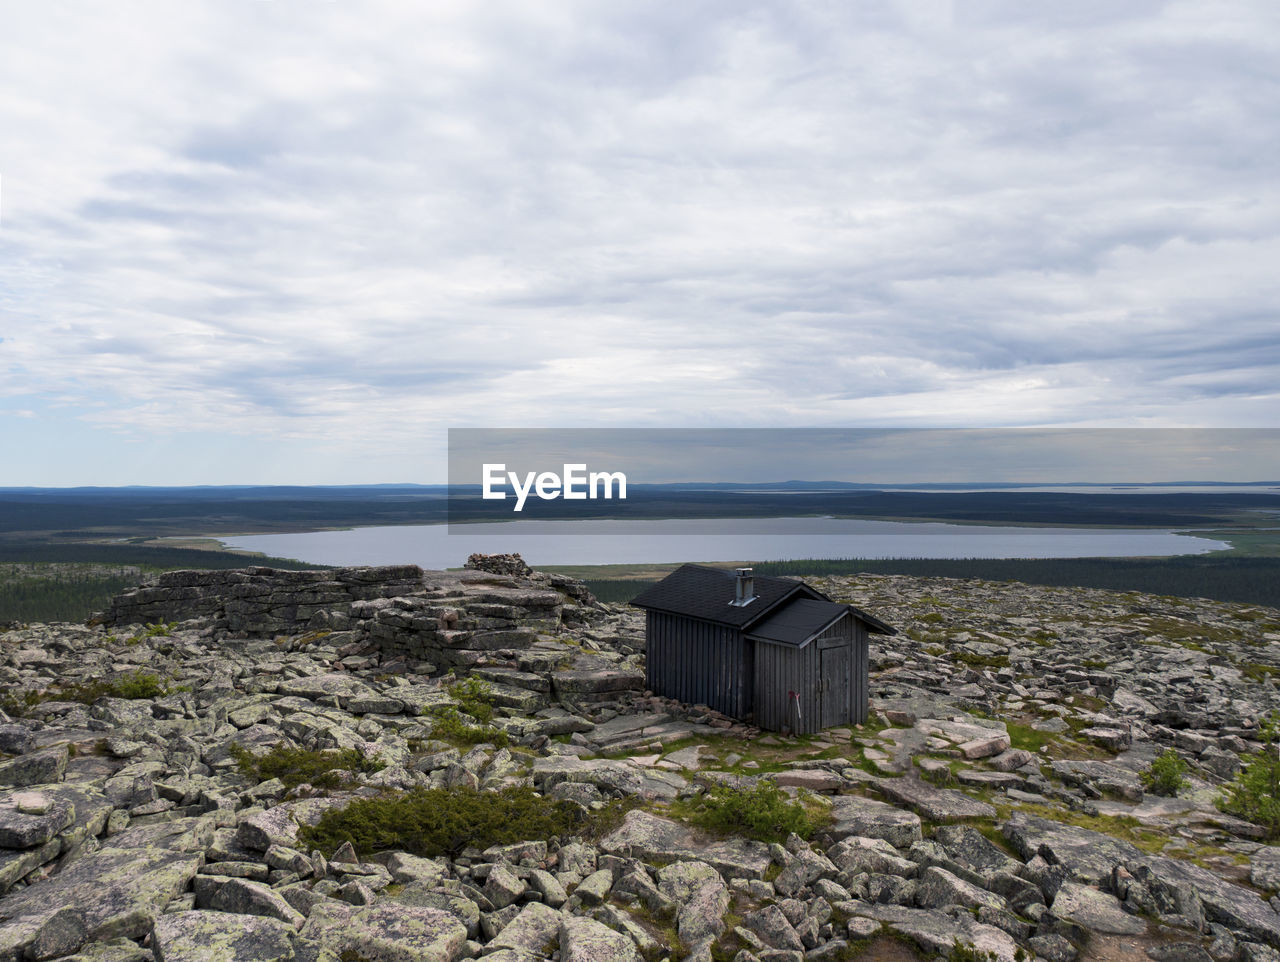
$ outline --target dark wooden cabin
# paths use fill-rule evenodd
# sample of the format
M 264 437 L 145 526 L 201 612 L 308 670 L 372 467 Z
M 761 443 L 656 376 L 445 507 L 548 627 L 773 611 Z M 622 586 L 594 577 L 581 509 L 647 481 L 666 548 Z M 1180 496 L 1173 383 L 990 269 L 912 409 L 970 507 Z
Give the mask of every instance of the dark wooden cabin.
M 836 603 L 805 583 L 785 578 L 755 577 L 747 567 L 734 572 L 687 563 L 630 602 L 646 611 L 646 686 L 657 694 L 694 704 L 704 704 L 732 718 L 747 720 L 764 729 L 802 734 L 837 725 L 866 722 L 869 698 L 868 635 L 894 635 L 896 630 L 851 605 Z

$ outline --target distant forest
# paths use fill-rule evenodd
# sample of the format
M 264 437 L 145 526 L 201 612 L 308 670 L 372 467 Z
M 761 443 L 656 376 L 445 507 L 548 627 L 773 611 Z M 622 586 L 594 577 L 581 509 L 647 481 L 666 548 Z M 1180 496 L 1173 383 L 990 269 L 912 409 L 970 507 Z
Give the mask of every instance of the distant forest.
M 223 552 L 173 548 L 157 548 L 126 544 L 73 544 L 7 543 L 0 540 L 0 624 L 61 621 L 80 622 L 104 608 L 109 598 L 140 583 L 151 571 L 177 569 L 228 569 L 260 564 L 278 568 L 299 569 L 326 567 L 285 559 L 248 556 Z
M 58 541 L 174 535 L 287 532 L 341 527 L 479 521 L 606 518 L 642 519 L 826 516 L 1003 524 L 1138 526 L 1176 528 L 1256 524 L 1264 512 L 1280 512 L 1280 494 L 1222 491 L 1187 493 L 1122 494 L 1007 491 L 937 492 L 867 490 L 775 493 L 756 491 L 689 490 L 675 486 L 632 485 L 626 501 L 542 501 L 531 498 L 517 517 L 510 502 L 446 497 L 446 489 L 422 487 L 288 488 L 0 489 L 0 539 Z
M 993 581 L 1017 581 L 1036 585 L 1098 588 L 1280 607 L 1280 557 L 1179 556 L 1159 559 L 1091 558 L 1015 560 L 1005 559 L 802 560 L 755 563 L 755 572 L 765 575 L 812 576 L 866 573 L 978 579 Z M 601 602 L 628 602 L 655 581 L 607 579 L 586 581 Z

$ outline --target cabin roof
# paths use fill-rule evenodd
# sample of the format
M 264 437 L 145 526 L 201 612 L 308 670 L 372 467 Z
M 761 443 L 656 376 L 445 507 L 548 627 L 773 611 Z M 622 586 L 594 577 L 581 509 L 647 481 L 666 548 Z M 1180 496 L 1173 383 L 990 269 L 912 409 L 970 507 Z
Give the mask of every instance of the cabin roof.
M 736 597 L 736 575 L 731 571 L 695 564 L 685 564 L 632 600 L 632 605 L 701 619 L 734 627 L 742 628 L 757 620 L 786 599 L 795 595 L 826 600 L 825 596 L 801 582 L 790 579 L 755 575 L 753 584 L 756 600 L 742 607 L 730 604 Z
M 751 627 L 746 633 L 751 639 L 796 647 L 802 647 L 837 621 L 849 613 L 849 606 L 833 602 L 802 598 L 797 598 L 779 607 L 772 613 Z
M 736 576 L 732 571 L 686 563 L 657 584 L 645 590 L 630 603 L 635 606 L 696 618 L 742 629 L 752 638 L 798 646 L 823 630 L 847 611 L 863 621 L 872 633 L 891 635 L 897 631 L 854 606 L 836 603 L 805 583 L 785 578 L 754 575 L 754 590 L 757 600 L 741 607 L 730 604 L 736 597 Z

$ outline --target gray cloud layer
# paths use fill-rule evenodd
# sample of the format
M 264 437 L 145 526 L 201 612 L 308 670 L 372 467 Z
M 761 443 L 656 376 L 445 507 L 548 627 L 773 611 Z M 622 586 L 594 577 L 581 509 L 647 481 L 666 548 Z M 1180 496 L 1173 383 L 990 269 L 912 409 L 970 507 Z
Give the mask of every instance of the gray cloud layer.
M 191 443 L 205 431 L 328 443 L 334 474 L 293 480 L 365 480 L 359 461 L 375 445 L 406 443 L 405 479 L 426 448 L 404 440 L 411 433 L 438 454 L 446 425 L 1273 425 L 1277 419 L 1280 116 L 1280 14 L 1271 2 L 1026 4 L 1009 2 L 402 4 L 400 3 L 140 3 L 104 7 L 28 6 L 9 11 L 0 49 L 3 211 L 0 235 L 0 418 L 53 411 L 109 429 Z

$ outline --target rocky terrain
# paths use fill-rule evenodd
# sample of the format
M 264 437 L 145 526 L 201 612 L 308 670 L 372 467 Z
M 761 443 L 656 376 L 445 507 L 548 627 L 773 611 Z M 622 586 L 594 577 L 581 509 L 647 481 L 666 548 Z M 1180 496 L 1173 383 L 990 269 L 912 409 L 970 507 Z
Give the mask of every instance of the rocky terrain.
M 947 958 L 950 962 L 1150 958 L 1163 962 L 1280 962 L 1280 854 L 1257 825 L 1221 813 L 1213 799 L 1260 747 L 1260 726 L 1280 704 L 1280 611 L 1196 600 L 960 580 L 873 576 L 812 579 L 833 598 L 854 602 L 901 630 L 873 644 L 873 724 L 800 738 L 761 732 L 700 707 L 675 704 L 643 691 L 643 619 L 638 611 L 595 603 L 581 583 L 502 564 L 450 574 L 405 567 L 307 571 L 174 572 L 118 598 L 92 626 L 25 625 L 0 633 L 0 960 L 448 960 L 484 957 L 494 962 L 677 959 L 795 960 Z M 546 801 L 609 814 L 596 831 L 479 846 L 430 857 L 396 848 L 309 847 L 310 827 L 362 800 L 399 798 L 420 789 L 497 792 L 528 785 Z M 778 785 L 815 815 L 817 831 L 770 841 L 704 834 L 689 819 L 713 785 L 749 791 L 760 783 Z M 348 767 L 305 782 L 252 767 L 288 748 L 323 753 Z M 1174 798 L 1147 794 L 1140 774 L 1170 748 L 1187 764 L 1188 782 Z

